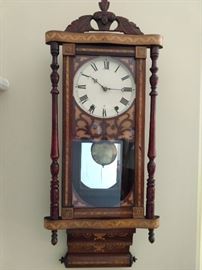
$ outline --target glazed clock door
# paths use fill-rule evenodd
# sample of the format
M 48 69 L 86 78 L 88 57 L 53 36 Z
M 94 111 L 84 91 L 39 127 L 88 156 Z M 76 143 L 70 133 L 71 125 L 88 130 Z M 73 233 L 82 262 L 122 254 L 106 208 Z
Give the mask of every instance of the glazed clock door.
M 139 91 L 137 85 L 136 78 L 138 78 L 138 62 L 135 58 L 135 47 L 114 47 L 118 53 L 111 54 L 112 50 L 111 46 L 105 47 L 82 47 L 82 45 L 76 45 L 75 50 L 75 55 L 69 56 L 64 55 L 64 79 L 65 83 L 64 92 L 64 101 L 63 120 L 65 123 L 63 135 L 64 150 L 63 155 L 63 204 L 62 217 L 66 218 L 70 217 L 65 208 L 73 207 L 75 215 L 79 217 L 89 217 L 89 213 L 94 209 L 99 208 L 101 213 L 104 208 L 102 217 L 109 216 L 108 211 L 112 217 L 121 216 L 121 210 L 126 218 L 133 216 L 133 210 L 135 199 L 135 192 L 137 192 L 136 167 L 136 158 L 137 152 L 135 140 L 136 138 L 136 124 L 137 119 L 136 114 L 136 97 Z M 142 192 L 139 197 L 143 196 L 143 189 Z

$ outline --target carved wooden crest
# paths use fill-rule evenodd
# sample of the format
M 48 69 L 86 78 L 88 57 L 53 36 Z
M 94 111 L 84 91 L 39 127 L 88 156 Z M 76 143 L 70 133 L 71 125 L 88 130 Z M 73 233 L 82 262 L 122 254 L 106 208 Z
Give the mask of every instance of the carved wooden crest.
M 99 6 L 101 11 L 96 12 L 92 15 L 85 15 L 80 17 L 69 25 L 67 27 L 64 31 L 71 32 L 77 32 L 82 33 L 92 31 L 102 31 L 117 32 L 121 32 L 125 34 L 139 35 L 143 34 L 139 28 L 135 23 L 129 21 L 127 18 L 123 17 L 117 16 L 113 13 L 108 11 L 110 4 L 111 3 L 107 0 L 101 0 L 101 2 L 99 2 Z M 111 29 L 111 25 L 115 22 L 117 23 L 117 27 L 115 29 Z M 95 29 L 92 25 L 93 20 L 97 25 L 97 29 Z

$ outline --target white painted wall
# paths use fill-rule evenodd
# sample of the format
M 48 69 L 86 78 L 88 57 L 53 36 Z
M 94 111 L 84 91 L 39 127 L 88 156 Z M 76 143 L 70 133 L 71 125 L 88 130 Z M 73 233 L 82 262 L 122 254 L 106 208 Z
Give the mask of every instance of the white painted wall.
M 97 1 L 93 0 L 26 0 L 0 0 L 0 75 L 9 79 L 10 87 L 8 91 L 0 93 L 0 237 L 0 270 L 54 270 L 64 268 L 57 260 L 66 252 L 65 233 L 59 232 L 59 244 L 53 248 L 50 243 L 50 233 L 43 228 L 43 217 L 49 213 L 50 115 L 50 83 L 49 79 L 51 58 L 49 52 L 49 47 L 44 44 L 44 34 L 48 29 L 63 30 L 69 22 L 81 15 L 93 13 L 97 8 Z M 158 130 L 157 134 L 158 150 L 156 181 L 157 188 L 156 195 L 156 213 L 161 216 L 161 226 L 156 232 L 156 243 L 152 245 L 147 242 L 147 231 L 139 231 L 135 237 L 132 251 L 138 259 L 133 269 L 142 270 L 199 270 L 197 251 L 197 245 L 199 237 L 197 233 L 197 209 L 199 126 L 199 112 L 200 88 L 199 83 L 200 33 L 200 1 L 190 0 L 160 0 L 144 0 L 140 1 L 130 0 L 111 0 L 111 9 L 117 14 L 127 17 L 136 22 L 145 33 L 161 33 L 164 37 L 164 49 L 160 52 L 159 67 L 159 91 L 157 116 Z

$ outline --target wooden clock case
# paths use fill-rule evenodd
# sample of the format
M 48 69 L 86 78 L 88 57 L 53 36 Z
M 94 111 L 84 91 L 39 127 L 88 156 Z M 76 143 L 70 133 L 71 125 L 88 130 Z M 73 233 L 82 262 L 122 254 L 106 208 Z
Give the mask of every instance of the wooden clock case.
M 109 1 L 102 0 L 99 4 L 101 10 L 92 15 L 82 16 L 67 27 L 65 31 L 50 31 L 46 33 L 46 43 L 50 45 L 52 60 L 51 68 L 52 96 L 52 119 L 51 172 L 52 176 L 51 183 L 51 195 L 50 216 L 43 219 L 45 228 L 52 231 L 52 245 L 57 244 L 57 230 L 67 230 L 67 253 L 60 261 L 67 267 L 123 267 L 130 266 L 137 259 L 128 251 L 133 241 L 133 235 L 139 227 L 149 229 L 149 241 L 154 243 L 154 229 L 159 226 L 159 217 L 154 214 L 155 182 L 154 178 L 156 153 L 155 146 L 155 122 L 157 76 L 157 64 L 158 52 L 162 45 L 162 37 L 158 35 L 144 35 L 136 25 L 125 18 L 116 16 L 108 11 Z M 124 140 L 134 143 L 134 174 L 127 185 L 127 179 L 121 179 L 126 182 L 122 188 L 126 190 L 125 195 L 118 205 L 112 207 L 91 205 L 78 197 L 72 182 L 72 143 L 74 139 L 87 140 Z M 83 62 L 97 56 L 109 56 L 118 57 L 128 65 L 134 75 L 136 87 L 136 97 L 134 103 L 127 112 L 117 117 L 106 119 L 98 119 L 87 115 L 75 105 L 73 94 L 73 79 L 75 72 Z M 145 198 L 144 172 L 145 130 L 145 97 L 146 91 L 145 86 L 147 49 L 150 49 L 151 65 L 150 71 L 151 97 L 148 157 L 148 176 L 146 190 L 146 208 L 144 204 Z M 63 62 L 63 114 L 62 119 L 58 119 L 58 84 L 59 80 L 58 67 L 59 46 L 62 46 Z M 61 191 L 62 195 L 61 208 L 59 202 L 59 195 L 60 191 L 58 178 L 59 170 L 59 150 L 58 121 L 62 121 L 63 140 L 62 145 L 62 184 Z M 98 27 L 97 33 L 91 26 L 91 20 L 96 20 Z M 110 30 L 111 25 L 115 20 L 118 26 L 114 31 Z M 98 134 L 94 129 L 95 125 L 101 127 L 102 131 Z M 106 192 L 101 199 L 108 198 L 112 195 Z M 135 136 L 131 131 L 135 129 Z M 95 197 L 99 195 L 99 190 Z

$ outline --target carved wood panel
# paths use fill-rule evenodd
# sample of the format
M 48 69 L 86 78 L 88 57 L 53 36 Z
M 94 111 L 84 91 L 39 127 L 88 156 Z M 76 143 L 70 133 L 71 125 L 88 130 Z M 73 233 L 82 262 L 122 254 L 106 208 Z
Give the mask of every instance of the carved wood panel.
M 94 118 L 81 111 L 82 110 L 75 105 L 75 111 L 74 134 L 74 139 L 90 139 L 94 138 L 96 140 L 108 140 L 125 139 L 129 141 L 133 141 L 135 133 L 134 130 L 134 107 L 132 107 L 123 115 L 117 118 L 109 119 L 110 120 L 105 120 Z

